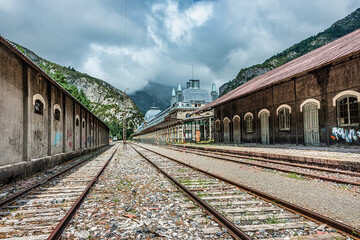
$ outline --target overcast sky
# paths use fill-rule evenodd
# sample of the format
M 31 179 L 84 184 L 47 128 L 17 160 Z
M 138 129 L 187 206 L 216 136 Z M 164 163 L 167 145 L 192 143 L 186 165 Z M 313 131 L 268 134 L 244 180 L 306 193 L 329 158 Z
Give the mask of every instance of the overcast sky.
M 128 0 L 125 12 L 125 0 L 0 0 L 0 34 L 10 40 L 18 43 L 34 51 L 40 56 L 64 66 L 71 66 L 80 71 L 104 80 L 122 90 L 129 87 L 130 93 L 142 87 L 150 80 L 175 87 L 179 81 L 184 87 L 186 81 L 191 78 L 200 79 L 202 86 L 210 89 L 211 83 L 216 83 L 217 87 L 235 77 L 241 68 L 262 62 L 273 55 L 300 41 L 325 29 L 335 22 L 357 9 L 360 5 L 358 0 L 212 0 L 207 1 L 191 0 Z

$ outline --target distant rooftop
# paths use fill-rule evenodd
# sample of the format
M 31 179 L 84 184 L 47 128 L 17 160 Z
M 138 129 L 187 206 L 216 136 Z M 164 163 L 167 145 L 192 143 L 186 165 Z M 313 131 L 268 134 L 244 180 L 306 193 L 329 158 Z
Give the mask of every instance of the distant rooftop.
M 150 109 L 146 112 L 145 116 L 145 120 L 149 120 L 156 116 L 157 114 L 161 112 L 159 107 L 150 107 Z

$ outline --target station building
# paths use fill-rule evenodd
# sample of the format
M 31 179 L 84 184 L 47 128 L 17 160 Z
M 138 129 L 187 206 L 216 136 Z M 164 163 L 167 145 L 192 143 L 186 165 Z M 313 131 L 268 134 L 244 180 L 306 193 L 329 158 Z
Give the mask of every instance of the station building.
M 137 133 L 133 135 L 134 139 L 139 141 L 159 143 L 191 141 L 211 141 L 214 137 L 212 126 L 214 115 L 212 110 L 203 112 L 195 115 L 189 115 L 194 111 L 216 99 L 218 96 L 216 89 L 215 84 L 212 84 L 212 90 L 210 93 L 205 89 L 200 88 L 200 80 L 191 79 L 186 83 L 186 87 L 184 90 L 179 82 L 176 91 L 173 87 L 170 99 L 170 106 L 162 112 L 156 107 L 151 107 L 145 115 L 145 119 L 142 125 L 137 129 Z
M 336 145 L 360 145 L 360 130 L 359 126 L 360 112 L 359 106 L 360 96 L 360 29 L 349 34 L 277 68 L 253 79 L 194 112 L 196 114 L 214 109 L 215 121 L 215 141 L 219 143 L 231 143 L 235 144 L 244 143 L 279 144 L 298 144 L 323 146 Z

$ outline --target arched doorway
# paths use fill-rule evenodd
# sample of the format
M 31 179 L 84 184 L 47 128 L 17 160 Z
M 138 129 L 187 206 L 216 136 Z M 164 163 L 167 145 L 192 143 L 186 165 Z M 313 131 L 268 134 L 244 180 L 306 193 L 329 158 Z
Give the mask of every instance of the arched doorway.
M 306 103 L 303 107 L 304 128 L 304 143 L 307 145 L 316 145 L 320 143 L 319 136 L 319 129 L 318 108 L 318 104 L 317 104 L 313 102 L 308 102 L 310 103 Z
M 261 140 L 262 144 L 268 144 L 270 143 L 269 128 L 269 111 L 265 109 L 259 113 L 260 115 L 260 120 L 261 136 Z
M 229 118 L 226 117 L 223 121 L 224 129 L 224 143 L 230 143 L 230 122 Z
M 241 141 L 240 123 L 240 118 L 237 114 L 235 117 L 234 115 L 233 122 L 233 138 L 234 144 L 239 144 Z
M 220 120 L 216 120 L 215 123 L 215 134 L 214 132 L 215 136 L 215 142 L 220 142 Z

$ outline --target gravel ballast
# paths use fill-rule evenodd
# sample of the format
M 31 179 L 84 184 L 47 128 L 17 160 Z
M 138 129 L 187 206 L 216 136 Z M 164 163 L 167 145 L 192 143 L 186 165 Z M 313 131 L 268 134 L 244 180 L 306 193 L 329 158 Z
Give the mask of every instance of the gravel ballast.
M 194 166 L 220 175 L 240 183 L 280 198 L 342 222 L 356 228 L 360 228 L 360 194 L 332 184 L 315 180 L 309 180 L 290 178 L 285 175 L 277 173 L 243 165 L 190 154 L 171 150 L 160 147 L 149 145 L 142 145 L 155 151 L 177 159 Z
M 203 228 L 211 224 L 211 228 L 218 225 L 211 220 L 204 225 L 202 216 L 190 216 L 188 210 L 183 209 L 181 205 L 191 204 L 191 202 L 183 193 L 178 191 L 171 183 L 129 146 L 124 148 L 120 146 L 118 152 L 114 157 L 107 167 L 94 188 L 84 202 L 63 234 L 64 239 L 148 239 L 152 238 L 159 239 L 231 239 L 228 234 L 224 232 L 219 228 L 218 232 L 207 234 L 203 233 Z

